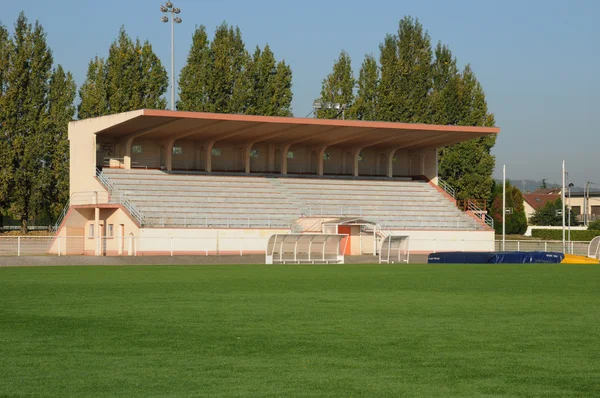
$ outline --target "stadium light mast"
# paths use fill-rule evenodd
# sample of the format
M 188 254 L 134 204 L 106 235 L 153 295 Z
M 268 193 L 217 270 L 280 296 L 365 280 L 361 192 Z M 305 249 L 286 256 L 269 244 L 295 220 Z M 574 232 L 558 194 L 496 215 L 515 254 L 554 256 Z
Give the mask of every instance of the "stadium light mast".
M 506 165 L 503 165 L 503 202 L 502 209 L 503 207 L 502 214 L 502 251 L 505 251 L 505 247 L 506 223 Z
M 562 211 L 562 239 L 563 253 L 564 255 L 566 251 L 565 238 L 566 240 L 565 227 L 565 185 L 566 179 L 565 162 L 563 159 L 562 164 L 562 187 L 561 191 Z
M 331 102 L 325 102 L 320 98 L 313 102 L 313 111 L 316 118 L 316 111 L 323 109 L 332 109 L 340 111 L 334 118 L 335 119 L 342 114 L 342 120 L 345 120 L 345 111 L 348 105 L 348 104 L 335 103 Z
M 174 23 L 180 24 L 183 20 L 177 15 L 181 12 L 180 8 L 176 8 L 171 1 L 167 1 L 165 5 L 161 5 L 160 8 L 161 12 L 166 14 L 171 13 L 171 19 L 165 14 L 161 19 L 162 22 L 167 23 L 171 20 L 171 110 L 175 110 L 174 95 L 175 90 L 174 65 Z

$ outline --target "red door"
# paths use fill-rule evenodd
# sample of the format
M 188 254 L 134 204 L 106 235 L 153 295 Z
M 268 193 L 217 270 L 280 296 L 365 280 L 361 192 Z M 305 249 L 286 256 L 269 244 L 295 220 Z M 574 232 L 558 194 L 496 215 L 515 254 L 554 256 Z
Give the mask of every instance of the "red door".
M 344 251 L 343 252 L 344 255 L 351 255 L 351 227 L 349 226 L 338 226 L 338 234 L 347 234 L 348 236 L 342 239 L 340 243 L 340 252 Z

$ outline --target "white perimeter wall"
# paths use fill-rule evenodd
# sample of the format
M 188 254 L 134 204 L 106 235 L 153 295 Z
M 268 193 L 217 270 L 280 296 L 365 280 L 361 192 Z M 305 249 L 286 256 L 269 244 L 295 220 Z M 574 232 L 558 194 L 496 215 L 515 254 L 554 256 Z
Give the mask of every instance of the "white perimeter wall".
M 169 255 L 173 249 L 174 254 L 239 254 L 264 253 L 269 237 L 274 234 L 285 234 L 290 231 L 286 229 L 170 229 L 141 229 L 136 247 L 138 255 Z M 414 253 L 427 253 L 445 251 L 494 251 L 494 231 L 412 231 L 396 230 L 398 231 L 385 231 L 397 235 L 410 235 L 410 251 Z M 362 250 L 364 254 L 372 253 L 373 243 L 372 235 L 362 236 L 363 240 Z
M 236 254 L 264 253 L 269 237 L 274 234 L 283 234 L 288 233 L 290 229 L 172 229 L 160 228 L 152 229 L 146 228 L 140 230 L 139 238 L 136 247 L 138 255 L 169 255 L 172 249 L 176 254 L 225 254 Z

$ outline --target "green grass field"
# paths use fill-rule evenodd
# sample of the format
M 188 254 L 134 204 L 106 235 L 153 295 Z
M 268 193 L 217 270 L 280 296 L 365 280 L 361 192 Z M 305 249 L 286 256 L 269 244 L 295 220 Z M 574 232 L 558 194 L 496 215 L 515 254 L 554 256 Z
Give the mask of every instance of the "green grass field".
M 0 268 L 0 396 L 112 396 L 359 397 L 444 397 L 463 396 L 600 397 L 600 266 L 552 265 L 422 265 L 260 266 L 197 266 Z

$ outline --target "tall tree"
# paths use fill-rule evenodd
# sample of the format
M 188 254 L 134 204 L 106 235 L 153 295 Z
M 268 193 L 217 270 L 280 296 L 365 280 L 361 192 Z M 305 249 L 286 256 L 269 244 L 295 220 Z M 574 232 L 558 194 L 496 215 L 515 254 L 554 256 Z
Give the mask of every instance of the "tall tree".
M 253 55 L 248 61 L 246 68 L 247 78 L 247 97 L 244 99 L 246 106 L 244 113 L 256 115 L 279 116 L 291 116 L 291 101 L 292 97 L 291 88 L 292 81 L 291 68 L 283 61 L 277 62 L 273 53 L 267 44 L 263 51 L 257 46 Z
M 322 84 L 321 95 L 321 100 L 325 102 L 339 103 L 348 107 L 347 115 L 354 114 L 349 110 L 354 104 L 354 88 L 356 83 L 351 66 L 351 59 L 347 52 L 342 51 L 333 66 L 333 70 L 324 80 Z M 334 109 L 322 109 L 317 111 L 317 117 L 329 119 L 336 117 L 340 114 L 340 110 Z
M 47 46 L 45 33 L 38 21 L 34 25 L 30 25 L 22 12 L 15 23 L 15 30 L 9 50 L 9 68 L 4 79 L 5 91 L 0 100 L 1 123 L 4 151 L 11 153 L 3 168 L 7 168 L 8 181 L 2 185 L 3 192 L 1 196 L 10 203 L 9 213 L 21 220 L 22 232 L 26 233 L 29 218 L 42 213 L 44 197 L 49 181 L 45 176 L 43 157 L 44 144 L 46 140 L 45 132 L 48 83 L 51 74 L 53 58 L 50 50 Z
M 350 116 L 359 119 L 414 123 L 431 123 L 445 125 L 494 126 L 494 117 L 488 110 L 484 92 L 469 65 L 460 71 L 449 47 L 438 43 L 434 52 L 431 47 L 431 39 L 419 21 L 410 17 L 406 17 L 401 20 L 396 34 L 388 34 L 379 46 L 379 65 L 373 57 L 366 57 L 361 68 L 356 99 Z M 495 143 L 495 137 L 487 137 L 439 149 L 439 175 L 456 189 L 459 199 L 486 199 L 490 197 L 493 184 L 491 176 L 496 161 L 490 152 Z
M 101 116 L 109 114 L 109 109 L 107 99 L 107 88 L 105 74 L 105 61 L 97 56 L 89 62 L 85 83 L 80 88 L 79 94 L 81 99 L 78 109 L 78 115 L 79 119 L 84 119 L 92 117 Z
M 362 63 L 357 83 L 358 89 L 355 104 L 352 110 L 353 114 L 353 118 L 361 120 L 367 120 L 372 121 L 377 120 L 378 97 L 379 83 L 379 68 L 376 59 L 371 55 L 367 55 Z
M 492 173 L 495 165 L 495 157 L 490 153 L 496 141 L 496 136 L 488 136 L 468 141 L 443 148 L 439 151 L 439 175 L 457 190 L 458 199 L 483 199 L 489 197 L 493 187 Z M 468 64 L 462 72 L 460 84 L 460 106 L 458 118 L 455 124 L 466 126 L 483 126 L 490 127 L 495 125 L 493 114 L 488 113 L 487 105 L 482 87 Z
M 210 100 L 209 105 L 209 111 L 219 113 L 243 113 L 244 102 L 240 100 L 246 97 L 244 81 L 245 76 L 244 69 L 248 59 L 248 55 L 243 42 L 241 32 L 239 28 L 229 27 L 225 22 L 217 28 L 213 41 L 210 43 L 210 49 L 212 68 L 208 88 L 208 92 Z
M 134 42 L 128 35 L 122 26 L 117 38 L 110 46 L 108 56 L 105 60 L 96 56 L 89 64 L 86 79 L 79 92 L 81 100 L 78 115 L 79 119 L 129 111 L 142 108 L 161 109 L 166 108 L 166 101 L 163 97 L 168 88 L 168 77 L 165 69 L 148 41 L 141 43 L 139 39 Z
M 208 86 L 210 79 L 211 60 L 210 47 L 210 43 L 204 25 L 196 28 L 192 38 L 192 45 L 188 56 L 186 65 L 181 70 L 179 82 L 179 99 L 177 103 L 177 109 L 184 111 L 208 111 L 209 107 L 210 99 L 208 91 Z
M 6 116 L 6 112 L 1 108 L 7 87 L 7 81 L 9 70 L 9 63 L 12 44 L 8 30 L 4 26 L 0 25 L 0 229 L 2 228 L 4 217 L 7 213 L 9 202 L 8 200 L 9 186 L 12 179 L 12 152 L 9 144 L 7 132 L 3 127 Z
M 512 213 L 506 215 L 506 226 L 505 230 L 507 234 L 524 234 L 527 229 L 527 221 L 524 206 L 524 201 L 521 191 L 507 180 L 506 191 L 506 207 L 513 209 Z M 489 211 L 494 220 L 494 227 L 497 234 L 502 233 L 502 213 L 503 209 L 502 192 L 502 186 L 499 184 L 495 184 L 491 201 L 491 205 Z
M 398 81 L 399 98 L 396 106 L 399 113 L 398 119 L 403 122 L 420 123 L 427 122 L 429 117 L 429 100 L 428 96 L 432 85 L 431 72 L 432 54 L 430 37 L 419 21 L 407 16 L 400 21 L 398 33 L 398 68 L 400 75 Z
M 48 116 L 46 134 L 48 135 L 44 161 L 50 176 L 51 183 L 45 196 L 47 212 L 51 219 L 57 219 L 69 198 L 69 146 L 67 134 L 68 123 L 74 119 L 75 113 L 74 101 L 76 96 L 76 87 L 73 77 L 70 72 L 65 72 L 60 64 L 53 72 L 49 84 L 48 107 Z
M 438 43 L 435 52 L 435 57 L 432 64 L 432 90 L 429 97 L 430 105 L 430 122 L 434 124 L 449 125 L 456 125 L 461 115 L 461 79 L 459 71 L 456 65 L 456 60 L 452 55 L 451 51 L 448 47 Z
M 209 40 L 204 26 L 197 27 L 193 35 L 192 44 L 186 63 L 180 74 L 179 99 L 177 106 L 178 110 L 281 116 L 291 116 L 292 88 L 292 69 L 283 61 L 277 61 L 268 44 L 262 49 L 258 46 L 252 55 L 247 52 L 240 30 L 223 23 L 216 30 L 213 40 Z

